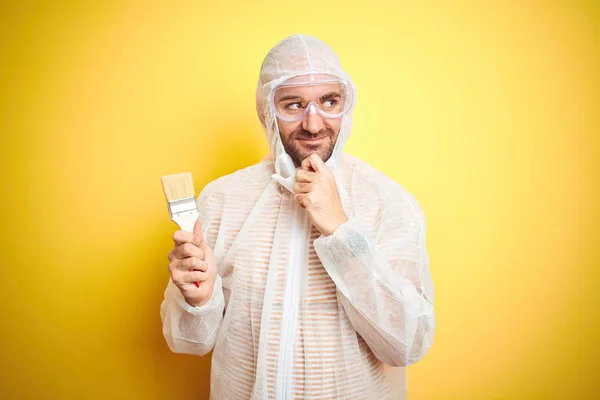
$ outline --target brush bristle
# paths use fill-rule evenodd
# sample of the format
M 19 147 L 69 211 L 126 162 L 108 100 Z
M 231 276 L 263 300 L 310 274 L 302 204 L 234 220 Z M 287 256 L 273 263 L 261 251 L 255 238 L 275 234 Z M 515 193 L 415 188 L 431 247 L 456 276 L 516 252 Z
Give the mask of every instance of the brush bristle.
M 173 201 L 185 198 L 195 197 L 192 175 L 190 172 L 185 172 L 161 177 L 163 188 L 167 201 Z

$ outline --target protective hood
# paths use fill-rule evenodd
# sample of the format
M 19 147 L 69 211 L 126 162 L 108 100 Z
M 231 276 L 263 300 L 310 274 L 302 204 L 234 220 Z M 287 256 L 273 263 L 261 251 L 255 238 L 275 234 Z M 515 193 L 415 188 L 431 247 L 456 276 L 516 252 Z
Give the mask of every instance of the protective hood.
M 282 40 L 269 51 L 262 64 L 256 91 L 256 102 L 257 112 L 268 141 L 270 150 L 270 157 L 274 160 L 275 174 L 271 177 L 293 193 L 296 169 L 291 157 L 285 151 L 279 131 L 276 116 L 269 106 L 269 99 L 275 87 L 286 80 L 302 75 L 313 74 L 327 74 L 349 82 L 353 95 L 356 100 L 356 88 L 350 76 L 343 69 L 337 56 L 329 46 L 317 38 L 306 35 L 296 34 Z M 340 129 L 332 155 L 325 163 L 334 173 L 344 146 L 351 133 L 353 108 L 343 116 Z

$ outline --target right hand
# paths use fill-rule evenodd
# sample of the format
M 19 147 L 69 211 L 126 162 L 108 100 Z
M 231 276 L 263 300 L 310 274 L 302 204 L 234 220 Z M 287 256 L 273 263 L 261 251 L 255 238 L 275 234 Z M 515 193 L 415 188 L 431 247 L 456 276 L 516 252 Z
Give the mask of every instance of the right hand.
M 212 296 L 217 273 L 216 261 L 212 250 L 208 244 L 204 241 L 200 222 L 196 221 L 192 234 L 183 230 L 174 231 L 173 238 L 175 246 L 168 254 L 169 262 L 169 269 L 173 283 L 179 288 L 187 302 L 193 306 L 203 306 Z M 199 288 L 194 282 L 200 282 Z

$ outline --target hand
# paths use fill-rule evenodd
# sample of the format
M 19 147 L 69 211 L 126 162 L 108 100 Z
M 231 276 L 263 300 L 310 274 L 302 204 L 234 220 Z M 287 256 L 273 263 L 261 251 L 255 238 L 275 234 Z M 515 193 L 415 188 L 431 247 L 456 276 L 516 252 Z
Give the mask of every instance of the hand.
M 317 153 L 314 153 L 302 161 L 301 167 L 296 174 L 296 182 L 294 186 L 295 195 L 294 199 L 300 206 L 306 209 L 312 222 L 315 226 L 323 235 L 327 236 L 333 233 L 340 225 L 348 220 L 342 206 L 335 182 L 333 173 L 325 164 Z
M 168 255 L 169 261 L 169 270 L 171 274 L 171 278 L 175 285 L 179 288 L 187 302 L 193 306 L 200 306 L 206 303 L 212 296 L 217 273 L 216 261 L 212 249 L 204 240 L 200 223 L 197 220 L 192 233 L 181 230 L 174 231 L 173 238 L 175 245 Z M 195 281 L 201 283 L 197 288 Z

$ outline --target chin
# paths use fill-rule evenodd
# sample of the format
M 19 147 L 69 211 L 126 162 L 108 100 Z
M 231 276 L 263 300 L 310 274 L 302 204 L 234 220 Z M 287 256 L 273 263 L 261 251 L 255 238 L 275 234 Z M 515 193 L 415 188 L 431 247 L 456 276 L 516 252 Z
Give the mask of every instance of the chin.
M 321 159 L 325 162 L 331 157 L 331 154 L 330 154 L 323 156 L 320 151 L 312 151 L 307 154 L 305 158 L 315 153 L 319 155 Z
M 302 159 L 298 160 L 297 160 L 292 157 L 293 161 L 298 164 L 298 167 L 300 165 L 302 161 L 311 155 L 315 153 L 319 154 L 319 155 L 324 162 L 325 162 L 331 157 L 333 149 L 330 150 L 332 151 L 328 151 L 327 147 L 328 146 L 324 145 L 323 146 L 315 149 L 306 151 L 305 149 L 301 149 L 304 151 L 296 151 L 295 154 Z M 326 157 L 321 156 L 324 153 L 326 153 Z

